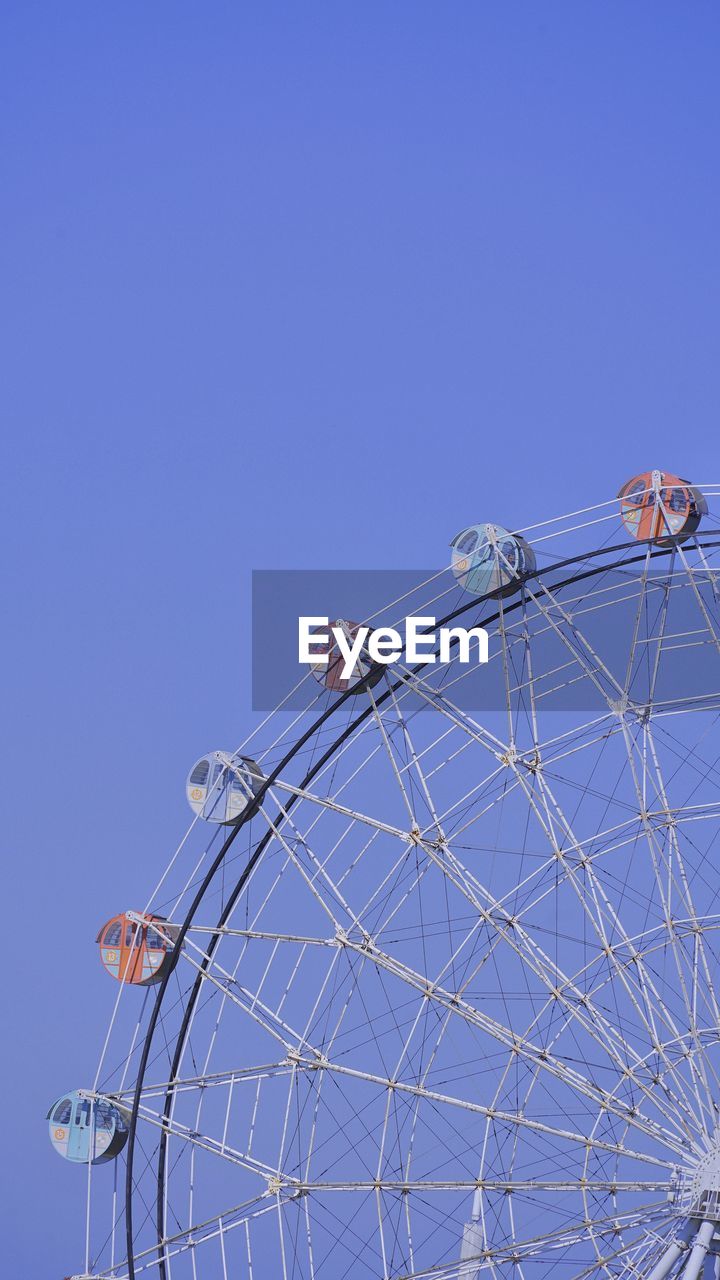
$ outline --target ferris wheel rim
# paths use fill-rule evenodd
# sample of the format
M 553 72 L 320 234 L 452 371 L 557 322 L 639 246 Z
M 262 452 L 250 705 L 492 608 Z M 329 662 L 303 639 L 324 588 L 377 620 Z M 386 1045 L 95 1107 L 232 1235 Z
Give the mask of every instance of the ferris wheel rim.
M 353 685 L 336 697 L 291 746 L 263 783 L 225 840 L 198 888 L 181 925 L 173 960 L 159 985 L 142 1045 L 129 1124 L 125 1201 L 128 1280 L 135 1280 L 133 1212 L 133 1167 L 137 1122 L 151 1047 L 168 982 L 178 960 L 183 940 L 231 845 L 242 829 L 260 810 L 265 797 L 286 768 L 310 738 L 355 694 L 363 689 L 372 677 L 372 669 Z M 633 540 L 583 552 L 523 574 L 520 580 L 520 594 L 517 599 L 504 601 L 499 611 L 485 620 L 489 622 L 522 607 L 524 584 L 601 557 L 604 563 L 570 575 L 553 585 L 558 591 L 620 567 L 673 556 L 682 543 L 700 549 L 720 546 L 720 537 L 693 535 L 689 538 L 679 534 L 666 538 L 661 547 L 655 539 Z M 273 830 L 269 827 L 250 854 L 229 896 L 208 943 L 208 962 L 220 937 L 223 924 L 236 905 L 250 876 L 273 837 Z M 168 1131 L 161 1129 L 158 1157 L 157 1186 L 157 1245 L 160 1280 L 167 1278 L 164 1258 L 165 1228 L 164 1182 Z M 193 1009 L 202 988 L 202 973 L 198 973 L 187 1000 L 166 1090 L 166 1106 L 173 1096 L 176 1075 Z M 300 786 L 304 789 L 373 710 L 372 705 L 366 707 L 338 734 L 303 778 Z M 463 602 L 437 624 L 445 625 L 471 611 L 502 597 L 501 588 Z M 406 682 L 403 677 L 374 701 L 383 702 Z M 622 555 L 608 564 L 606 557 L 623 552 L 636 552 L 632 555 Z M 299 796 L 289 796 L 285 808 L 290 809 Z M 409 674 L 416 674 L 422 668 L 416 667 Z

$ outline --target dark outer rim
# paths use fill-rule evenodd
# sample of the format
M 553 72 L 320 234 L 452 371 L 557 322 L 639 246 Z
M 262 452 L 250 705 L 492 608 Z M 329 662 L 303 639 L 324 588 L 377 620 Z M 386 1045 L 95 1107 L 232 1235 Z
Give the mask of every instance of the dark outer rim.
M 191 903 L 177 937 L 172 960 L 159 986 L 142 1047 L 129 1125 L 125 1187 L 126 1236 L 128 1280 L 135 1280 L 132 1204 L 135 1140 L 139 1108 L 150 1051 L 165 992 L 180 955 L 184 939 L 204 896 L 221 866 L 228 850 L 245 824 L 257 813 L 266 793 L 298 752 L 348 699 L 362 691 L 374 672 L 372 668 L 364 677 L 339 696 L 297 740 L 264 782 L 224 842 L 202 881 Z M 720 545 L 720 538 L 700 539 L 691 535 L 677 535 L 666 539 L 668 546 L 654 546 L 654 540 L 625 542 L 579 554 L 528 573 L 521 578 L 519 598 L 502 603 L 501 608 L 477 625 L 486 625 L 517 609 L 524 601 L 524 583 L 558 573 L 563 569 L 601 557 L 644 548 L 633 556 L 625 556 L 553 583 L 553 590 L 559 590 L 578 582 L 627 565 L 674 554 L 680 544 L 685 543 L 698 549 Z M 203 983 L 203 977 L 221 936 L 221 931 L 273 834 L 270 828 L 250 855 L 217 922 L 190 994 L 177 1040 L 163 1108 L 163 1123 L 168 1123 L 176 1080 L 193 1011 Z M 158 1238 L 158 1259 L 160 1280 L 167 1280 L 163 1241 L 165 1237 L 164 1191 L 168 1131 L 162 1128 L 158 1156 L 156 1225 Z M 299 787 L 304 789 L 364 720 L 374 713 L 371 703 L 340 734 L 306 774 Z M 501 597 L 500 590 L 469 600 L 435 623 L 434 630 L 469 612 Z M 406 675 L 373 701 L 378 707 L 406 682 Z M 283 807 L 286 813 L 299 797 L 292 794 Z M 424 664 L 417 664 L 408 674 L 415 674 L 423 670 Z

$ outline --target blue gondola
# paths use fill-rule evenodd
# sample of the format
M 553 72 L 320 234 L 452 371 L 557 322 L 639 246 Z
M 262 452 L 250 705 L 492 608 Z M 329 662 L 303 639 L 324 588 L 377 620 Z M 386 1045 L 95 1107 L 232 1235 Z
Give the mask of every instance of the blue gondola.
M 258 765 L 250 758 L 220 751 L 209 752 L 195 763 L 188 776 L 186 786 L 187 799 L 193 812 L 208 821 L 228 825 L 238 822 L 253 797 L 259 790 L 264 780 L 264 776 Z
M 517 590 L 521 579 L 536 569 L 535 553 L 525 539 L 518 534 L 510 533 L 499 525 L 487 524 L 477 524 L 466 528 L 456 535 L 451 543 L 452 551 L 451 569 L 455 577 L 464 590 L 478 596 L 494 593 L 505 596 Z
M 52 1145 L 61 1156 L 73 1162 L 99 1164 L 106 1163 L 116 1158 L 124 1147 L 128 1136 L 127 1114 L 121 1108 L 105 1099 L 94 1098 L 82 1090 L 76 1090 L 65 1095 L 53 1104 L 48 1114 L 49 1134 Z

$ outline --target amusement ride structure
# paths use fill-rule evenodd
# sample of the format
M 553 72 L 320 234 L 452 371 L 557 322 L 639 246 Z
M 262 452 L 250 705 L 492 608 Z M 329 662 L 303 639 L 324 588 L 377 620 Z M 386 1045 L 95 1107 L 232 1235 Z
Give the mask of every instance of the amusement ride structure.
M 720 489 L 654 470 L 633 478 L 613 500 L 521 531 L 475 523 L 452 538 L 451 564 L 417 586 L 413 611 L 488 630 L 490 661 L 481 668 L 451 662 L 387 668 L 360 658 L 352 680 L 343 679 L 334 652 L 236 750 L 210 750 L 188 772 L 191 825 L 142 910 L 121 910 L 96 935 L 114 1003 L 93 1086 L 66 1093 L 48 1111 L 50 1143 L 79 1172 L 85 1198 L 85 1256 L 75 1278 L 187 1280 L 580 1280 L 720 1277 L 720 531 L 711 506 Z

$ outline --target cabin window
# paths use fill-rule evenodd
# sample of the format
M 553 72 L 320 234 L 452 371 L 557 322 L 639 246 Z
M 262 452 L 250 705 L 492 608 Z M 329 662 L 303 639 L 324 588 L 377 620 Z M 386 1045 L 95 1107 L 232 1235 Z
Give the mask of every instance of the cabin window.
M 71 1100 L 66 1098 L 61 1101 L 56 1107 L 52 1118 L 52 1122 L 57 1125 L 68 1125 L 70 1121 L 72 1109 Z
M 163 940 L 154 928 L 148 926 L 147 933 L 147 944 L 148 948 L 156 950 L 163 950 L 165 945 Z
M 626 495 L 627 500 L 636 505 L 642 505 L 644 493 L 647 487 L 646 483 L 643 481 L 638 481 Z
M 114 947 L 119 947 L 121 942 L 122 926 L 120 921 L 114 921 L 106 928 L 103 941 L 105 946 Z
M 77 1125 L 87 1125 L 89 1121 L 90 1108 L 88 1101 L 83 1101 L 77 1105 L 75 1112 L 74 1123 Z
M 469 554 L 475 547 L 478 541 L 478 535 L 476 531 L 472 530 L 463 535 L 456 545 L 456 550 L 463 555 Z
M 126 927 L 125 938 L 125 947 L 131 947 L 134 943 L 135 936 L 137 929 L 137 925 L 134 923 L 128 923 Z
M 672 488 L 665 500 L 667 505 L 671 511 L 677 512 L 681 512 L 685 510 L 686 502 L 685 494 L 683 490 L 678 488 Z
M 209 761 L 206 759 L 202 759 L 194 767 L 190 776 L 190 786 L 205 786 L 208 778 L 209 770 Z
M 104 1102 L 97 1102 L 95 1112 L 95 1128 L 98 1130 L 110 1131 L 113 1127 L 113 1119 L 112 1112 L 108 1104 Z

